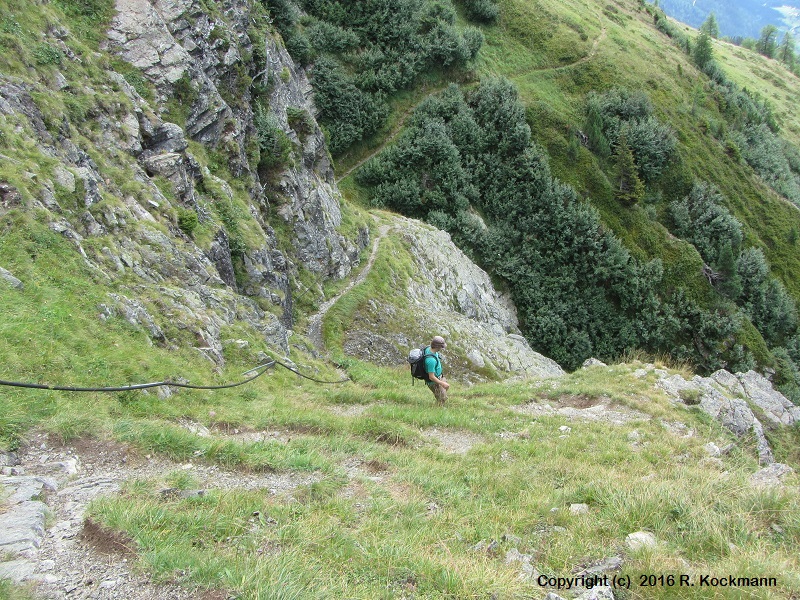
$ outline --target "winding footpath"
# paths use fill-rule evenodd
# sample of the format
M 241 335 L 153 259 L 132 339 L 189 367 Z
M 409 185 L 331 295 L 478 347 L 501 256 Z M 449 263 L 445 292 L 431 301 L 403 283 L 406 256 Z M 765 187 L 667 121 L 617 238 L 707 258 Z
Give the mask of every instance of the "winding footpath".
M 329 310 L 343 296 L 355 287 L 366 280 L 374 264 L 379 246 L 380 242 L 390 229 L 390 225 L 381 225 L 378 229 L 378 234 L 373 241 L 370 255 L 364 269 L 353 279 L 338 293 L 323 303 L 317 313 L 311 316 L 308 323 L 307 336 L 315 347 L 320 353 L 325 351 L 322 333 L 322 321 Z
M 445 89 L 449 83 L 437 87 L 404 112 L 400 120 L 378 146 L 366 156 L 355 163 L 342 173 L 336 176 L 335 180 L 337 184 L 345 179 L 391 144 L 402 131 L 408 119 L 422 102 L 431 95 L 439 93 Z M 510 80 L 519 79 L 531 74 L 551 71 L 555 72 L 569 69 L 587 62 L 595 57 L 599 46 L 607 35 L 607 28 L 603 26 L 599 35 L 594 41 L 588 54 L 573 62 L 565 65 L 541 67 L 533 69 L 511 76 Z
M 164 459 L 130 454 L 125 446 L 111 442 L 84 441 L 80 448 L 53 445 L 45 434 L 37 434 L 14 461 L 6 454 L 0 456 L 4 473 L 0 478 L 0 489 L 7 491 L 0 509 L 0 578 L 37 583 L 37 597 L 50 599 L 87 598 L 142 600 L 216 600 L 222 597 L 214 592 L 202 593 L 173 583 L 157 584 L 135 567 L 136 556 L 132 548 L 124 549 L 118 540 L 104 539 L 87 527 L 84 513 L 90 502 L 103 496 L 119 493 L 126 481 L 143 478 L 157 479 L 173 470 L 188 470 L 207 489 L 255 488 L 269 490 L 269 494 L 284 494 L 299 486 L 311 483 L 307 475 L 289 473 L 256 475 L 223 470 L 215 466 L 172 463 Z M 366 266 L 340 292 L 324 302 L 308 322 L 307 336 L 318 351 L 323 352 L 322 320 L 337 301 L 368 277 L 374 264 L 381 241 L 393 227 L 385 223 L 379 227 Z M 424 98 L 407 109 L 390 133 L 372 152 L 335 178 L 338 184 L 393 142 Z M 568 65 L 540 68 L 513 76 L 517 79 L 533 72 L 560 71 L 593 59 L 607 32 L 604 26 L 587 55 Z M 444 90 L 447 84 L 430 91 L 435 94 Z M 55 522 L 47 527 L 48 513 Z

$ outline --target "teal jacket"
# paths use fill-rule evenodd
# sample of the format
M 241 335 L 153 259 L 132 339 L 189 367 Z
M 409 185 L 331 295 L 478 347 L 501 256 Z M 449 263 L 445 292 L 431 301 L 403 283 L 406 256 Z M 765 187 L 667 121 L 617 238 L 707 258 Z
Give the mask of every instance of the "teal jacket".
M 438 353 L 434 353 L 430 347 L 431 346 L 426 347 L 424 352 L 425 368 L 426 373 L 431 373 L 438 378 L 441 378 L 442 372 L 442 360 Z M 428 381 L 427 384 L 431 386 L 437 383 L 433 381 Z

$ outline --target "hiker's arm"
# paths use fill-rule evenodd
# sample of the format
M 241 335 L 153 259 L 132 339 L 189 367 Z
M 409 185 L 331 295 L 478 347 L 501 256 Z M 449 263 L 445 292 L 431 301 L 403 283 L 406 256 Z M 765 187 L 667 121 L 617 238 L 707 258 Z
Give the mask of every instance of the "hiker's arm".
M 443 379 L 438 378 L 435 374 L 431 372 L 431 373 L 427 374 L 429 375 L 429 380 L 435 382 L 446 390 L 449 389 L 450 385 Z

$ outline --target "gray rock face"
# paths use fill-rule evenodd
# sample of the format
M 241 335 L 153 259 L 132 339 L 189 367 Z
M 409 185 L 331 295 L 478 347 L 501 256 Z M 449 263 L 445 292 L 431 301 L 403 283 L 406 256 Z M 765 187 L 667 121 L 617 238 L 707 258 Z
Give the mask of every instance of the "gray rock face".
M 4 268 L 0 267 L 0 282 L 4 282 L 14 288 L 19 289 L 23 289 L 23 283 Z
M 252 0 L 227 0 L 219 4 L 221 19 L 208 14 L 199 0 L 116 0 L 117 14 L 110 26 L 108 47 L 141 70 L 156 86 L 161 103 L 178 91 L 188 97 L 189 105 L 185 131 L 175 124 L 160 121 L 130 87 L 118 82 L 138 108 L 139 159 L 145 176 L 164 176 L 182 205 L 205 217 L 197 191 L 198 184 L 209 177 L 187 151 L 187 137 L 226 152 L 230 172 L 253 179 L 251 213 L 265 233 L 262 248 L 246 248 L 242 256 L 244 269 L 238 281 L 234 272 L 230 237 L 224 232 L 218 233 L 204 253 L 213 266 L 211 276 L 236 292 L 267 299 L 282 307 L 285 327 L 292 327 L 292 304 L 291 273 L 297 264 L 325 278 L 347 277 L 366 242 L 351 242 L 336 231 L 341 224 L 340 196 L 333 179 L 333 171 L 320 128 L 314 122 L 311 133 L 301 140 L 288 123 L 287 109 L 301 109 L 314 116 L 310 85 L 303 70 L 296 67 L 277 39 L 258 40 L 265 46 L 256 54 L 247 30 L 251 27 Z M 277 213 L 294 231 L 295 256 L 283 257 L 264 214 L 271 212 L 258 174 L 248 165 L 247 142 L 256 135 L 249 87 L 239 96 L 230 94 L 231 82 L 238 81 L 244 56 L 267 56 L 267 64 L 247 64 L 245 71 L 274 81 L 268 104 L 271 117 L 294 143 L 296 158 L 272 186 L 282 202 Z M 234 194 L 226 182 L 212 177 L 214 186 L 230 197 Z M 139 270 L 148 280 L 162 281 L 145 267 Z M 167 201 L 163 197 L 155 199 L 158 204 Z M 163 276 L 164 267 L 154 269 Z M 135 123 L 128 129 L 137 131 Z
M 756 405 L 763 410 L 765 417 L 774 423 L 784 425 L 792 425 L 800 420 L 800 407 L 794 405 L 778 391 L 774 389 L 768 380 L 753 370 L 746 373 L 737 375 L 746 396 Z
M 495 290 L 488 275 L 468 259 L 452 242 L 448 234 L 414 220 L 395 216 L 386 237 L 399 236 L 409 249 L 414 263 L 413 277 L 396 281 L 397 292 L 408 306 L 401 315 L 396 307 L 370 301 L 368 311 L 358 317 L 350 329 L 344 344 L 345 351 L 382 364 L 400 365 L 411 348 L 429 343 L 433 334 L 447 337 L 448 347 L 444 355 L 445 371 L 449 376 L 468 381 L 479 381 L 486 377 L 476 370 L 490 370 L 498 374 L 540 377 L 556 377 L 565 374 L 558 364 L 532 350 L 525 339 L 519 333 L 515 309 L 510 300 Z
M 787 465 L 779 463 L 774 463 L 761 469 L 752 475 L 750 481 L 756 487 L 780 487 L 782 484 L 782 478 L 794 472 L 793 468 Z
M 305 72 L 295 66 L 285 49 L 273 40 L 267 40 L 267 72 L 278 82 L 270 97 L 270 112 L 277 123 L 299 149 L 301 160 L 294 166 L 286 170 L 277 186 L 279 194 L 290 202 L 280 208 L 279 214 L 294 227 L 299 258 L 311 271 L 333 278 L 344 278 L 358 261 L 358 255 L 368 242 L 362 238 L 357 245 L 338 234 L 337 230 L 341 224 L 340 194 L 334 181 L 334 174 L 321 129 L 314 123 L 313 131 L 302 138 L 288 124 L 287 109 L 302 109 L 312 117 L 317 113 L 312 101 L 312 89 Z M 284 83 L 280 75 L 289 71 L 290 76 Z
M 767 379 L 755 372 L 732 374 L 721 369 L 707 378 L 696 376 L 690 381 L 686 381 L 679 375 L 662 375 L 657 385 L 673 399 L 688 404 L 698 404 L 702 410 L 717 420 L 730 431 L 740 437 L 751 431 L 756 438 L 760 464 L 768 465 L 774 462 L 773 454 L 763 431 L 763 426 L 750 407 L 748 401 L 762 411 L 766 418 L 778 425 L 794 425 L 800 416 L 800 407 L 796 407 L 773 387 Z
M 154 5 L 146 0 L 117 0 L 116 5 L 117 13 L 108 32 L 109 41 L 112 46 L 120 49 L 121 56 L 128 62 L 145 72 L 147 76 L 162 86 L 173 84 L 181 78 L 191 63 L 191 58 L 184 48 L 173 38 L 162 16 Z
M 47 506 L 40 498 L 49 491 L 55 491 L 57 486 L 53 480 L 48 478 L 20 476 L 21 477 L 0 477 L 0 484 L 10 495 L 4 499 L 5 510 L 0 513 L 0 557 L 4 554 L 17 555 L 35 552 L 40 546 L 44 537 Z M 7 564 L 0 569 L 0 573 L 5 572 L 8 577 L 16 581 L 22 580 L 26 574 L 23 565 Z
M 199 350 L 217 362 L 222 360 L 219 332 L 223 326 L 244 320 L 269 343 L 288 350 L 288 331 L 292 326 L 294 283 L 301 268 L 323 279 L 348 277 L 369 237 L 362 232 L 352 241 L 338 233 L 342 222 L 340 199 L 322 132 L 313 120 L 315 112 L 306 73 L 294 64 L 276 35 L 251 40 L 254 0 L 224 0 L 211 6 L 199 0 L 118 0 L 104 48 L 136 66 L 155 87 L 155 98 L 146 101 L 120 73 L 108 72 L 108 85 L 85 93 L 116 99 L 94 109 L 91 133 L 65 115 L 58 133 L 53 133 L 53 116 L 43 115 L 34 98 L 38 85 L 0 76 L 0 115 L 47 158 L 47 172 L 29 174 L 34 207 L 52 212 L 50 228 L 68 239 L 101 280 L 112 282 L 125 278 L 127 291 L 100 308 L 102 318 L 121 317 L 146 331 L 158 343 L 167 344 L 168 324 L 193 333 Z M 275 82 L 262 100 L 276 122 L 293 143 L 293 158 L 283 172 L 271 174 L 269 196 L 251 157 L 256 140 L 250 76 Z M 213 172 L 188 150 L 191 141 L 199 142 L 223 158 L 236 183 L 221 179 L 221 168 Z M 23 195 L 13 186 L 0 180 L 0 213 L 24 206 Z M 193 210 L 201 226 L 211 221 L 223 227 L 196 244 L 187 222 Z M 95 151 L 126 173 L 133 173 L 136 191 L 90 158 Z M 311 120 L 301 136 L 291 128 L 287 114 L 290 109 L 305 111 Z M 174 100 L 184 103 L 185 126 L 170 122 L 163 117 Z M 0 285 L 21 287 L 22 281 L 2 269 Z M 288 238 L 279 240 L 269 221 L 278 222 Z M 75 85 L 59 73 L 54 86 Z M 247 232 L 237 234 L 235 218 Z M 101 243 L 85 243 L 89 238 L 103 238 Z M 264 311 L 264 299 L 276 307 Z M 58 39 L 70 36 L 65 29 Z

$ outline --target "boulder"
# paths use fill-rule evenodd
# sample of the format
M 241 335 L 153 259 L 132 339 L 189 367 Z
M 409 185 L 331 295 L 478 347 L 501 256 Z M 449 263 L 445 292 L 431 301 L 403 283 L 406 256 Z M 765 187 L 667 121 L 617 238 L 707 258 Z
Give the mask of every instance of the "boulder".
M 626 538 L 625 542 L 627 547 L 631 550 L 634 551 L 645 548 L 653 548 L 657 546 L 657 541 L 655 537 L 652 533 L 644 531 L 639 531 L 629 534 Z
M 782 478 L 794 472 L 793 468 L 787 465 L 780 463 L 773 463 L 768 466 L 761 469 L 752 475 L 750 479 L 751 483 L 756 487 L 779 487 L 783 485 Z
M 24 287 L 23 283 L 4 268 L 0 267 L 0 282 L 4 282 L 12 287 L 20 290 Z
M 777 425 L 792 425 L 800 420 L 800 407 L 796 406 L 772 386 L 771 382 L 761 375 L 752 370 L 737 376 L 746 395 L 751 401 L 763 411 L 765 417 Z

